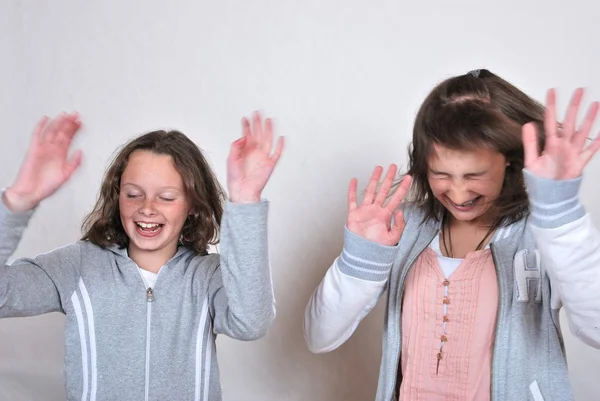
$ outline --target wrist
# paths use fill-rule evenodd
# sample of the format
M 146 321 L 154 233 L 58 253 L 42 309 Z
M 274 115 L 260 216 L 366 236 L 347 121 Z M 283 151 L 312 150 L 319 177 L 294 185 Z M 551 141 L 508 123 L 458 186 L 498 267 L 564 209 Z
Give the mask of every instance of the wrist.
M 244 204 L 257 203 L 261 201 L 261 199 L 260 195 L 232 195 L 229 197 L 229 201 L 233 203 L 240 204 Z
M 33 209 L 37 206 L 39 202 L 32 201 L 31 197 L 24 196 L 15 191 L 9 187 L 3 192 L 2 197 L 2 201 L 8 210 L 13 213 L 23 213 L 29 211 Z

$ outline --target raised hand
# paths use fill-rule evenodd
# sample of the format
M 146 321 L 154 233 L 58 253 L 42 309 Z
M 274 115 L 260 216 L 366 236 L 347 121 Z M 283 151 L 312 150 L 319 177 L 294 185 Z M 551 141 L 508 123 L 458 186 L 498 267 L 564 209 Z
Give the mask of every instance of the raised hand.
M 38 205 L 42 200 L 52 195 L 69 179 L 80 164 L 82 156 L 81 151 L 76 151 L 69 159 L 68 152 L 73 139 L 80 127 L 81 123 L 77 114 L 62 113 L 50 121 L 46 116 L 42 118 L 34 129 L 32 139 L 25 158 L 18 173 L 16 180 L 4 193 L 4 203 L 12 212 L 23 212 L 31 209 Z
M 352 179 L 349 186 L 348 197 L 349 209 L 347 226 L 350 231 L 366 239 L 384 245 L 395 246 L 399 241 L 405 226 L 403 214 L 398 208 L 410 187 L 411 177 L 407 175 L 386 202 L 397 171 L 397 165 L 390 165 L 379 191 L 376 190 L 383 170 L 381 166 L 376 167 L 369 182 L 364 198 L 359 206 L 356 201 L 357 179 Z M 392 225 L 392 215 L 395 219 Z
M 597 101 L 592 104 L 578 131 L 576 127 L 576 120 L 583 94 L 583 89 L 577 89 L 572 97 L 563 126 L 559 127 L 556 117 L 555 92 L 552 88 L 548 93 L 544 125 L 546 133 L 546 141 L 544 149 L 540 156 L 538 149 L 538 138 L 535 125 L 531 123 L 525 125 L 522 130 L 525 161 L 525 167 L 534 174 L 540 177 L 555 180 L 566 180 L 580 177 L 587 164 L 600 147 L 600 137 L 594 138 L 591 143 L 585 145 L 597 115 L 599 106 Z
M 245 117 L 242 121 L 243 129 L 243 136 L 232 144 L 227 164 L 227 181 L 230 200 L 235 203 L 252 203 L 260 201 L 262 191 L 266 185 L 282 153 L 284 142 L 283 137 L 279 137 L 273 152 L 273 131 L 271 119 L 267 119 L 263 122 L 260 114 L 255 112 L 251 123 Z

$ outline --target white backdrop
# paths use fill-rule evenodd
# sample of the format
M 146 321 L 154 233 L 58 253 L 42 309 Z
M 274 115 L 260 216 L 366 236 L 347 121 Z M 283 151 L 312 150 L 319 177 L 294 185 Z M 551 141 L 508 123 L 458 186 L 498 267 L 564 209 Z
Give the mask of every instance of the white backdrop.
M 217 1 L 165 0 L 43 1 L 5 0 L 0 1 L 0 120 L 2 127 L 0 186 L 10 186 L 28 144 L 31 128 L 41 115 L 76 109 L 81 113 L 85 126 L 75 144 L 84 150 L 84 164 L 68 186 L 41 206 L 15 256 L 33 255 L 78 239 L 81 218 L 92 208 L 106 162 L 116 147 L 137 134 L 162 127 L 179 128 L 201 145 L 221 180 L 225 178 L 225 161 L 230 144 L 239 134 L 240 118 L 258 108 L 275 117 L 277 132 L 287 137 L 287 149 L 264 195 L 271 200 L 270 243 L 278 309 L 277 322 L 264 340 L 244 344 L 221 338 L 218 343 L 225 401 L 366 401 L 374 398 L 380 353 L 383 312 L 382 304 L 364 321 L 350 341 L 332 354 L 316 356 L 307 352 L 302 335 L 302 318 L 306 301 L 341 248 L 348 180 L 355 175 L 363 185 L 375 164 L 404 163 L 415 111 L 432 85 L 448 76 L 485 66 L 542 100 L 549 85 L 559 87 L 559 103 L 563 108 L 575 86 L 589 86 L 588 99 L 600 99 L 597 28 L 600 6 L 593 0 L 529 2 L 509 0 L 503 2 L 355 0 L 223 0 Z M 64 400 L 62 315 L 0 320 L 0 401 Z M 565 332 L 572 380 L 577 401 L 595 401 L 600 393 L 600 352 L 584 345 Z M 599 191 L 593 182 L 600 171 L 600 156 L 588 168 L 582 198 L 600 225 Z

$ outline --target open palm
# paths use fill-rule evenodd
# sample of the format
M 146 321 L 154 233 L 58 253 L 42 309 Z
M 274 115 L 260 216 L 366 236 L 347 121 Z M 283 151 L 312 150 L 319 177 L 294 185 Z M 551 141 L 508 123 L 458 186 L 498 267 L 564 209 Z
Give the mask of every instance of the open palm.
M 243 121 L 243 136 L 232 144 L 227 166 L 227 178 L 230 201 L 237 203 L 244 203 L 259 202 L 261 194 L 269 179 L 281 155 L 284 143 L 283 137 L 279 137 L 273 152 L 273 131 L 271 119 L 265 119 L 264 125 L 260 113 L 255 113 L 251 124 L 245 117 Z
M 403 231 L 405 224 L 402 211 L 398 209 L 411 184 L 411 176 L 405 176 L 398 187 L 386 203 L 390 191 L 392 187 L 397 170 L 396 165 L 391 165 L 388 170 L 380 189 L 377 188 L 383 169 L 379 166 L 375 168 L 370 180 L 364 198 L 359 206 L 356 201 L 357 183 L 356 179 L 351 180 L 348 193 L 349 210 L 347 222 L 347 226 L 350 231 L 368 240 L 384 245 L 392 246 L 398 243 Z
M 81 151 L 77 151 L 69 159 L 68 154 L 70 146 L 74 137 L 81 125 L 77 114 L 69 114 L 63 113 L 51 120 L 45 117 L 40 120 L 34 130 L 29 148 L 14 183 L 7 191 L 7 196 L 10 200 L 13 208 L 22 211 L 28 210 L 36 206 L 39 202 L 55 193 L 71 176 L 80 164 L 82 155 Z
M 580 177 L 587 164 L 600 147 L 600 138 L 596 137 L 591 143 L 585 146 L 598 112 L 598 102 L 593 102 L 579 130 L 576 129 L 577 116 L 583 95 L 583 89 L 577 89 L 573 94 L 563 126 L 559 127 L 556 117 L 556 106 L 555 91 L 551 89 L 548 93 L 544 125 L 546 135 L 545 146 L 540 155 L 538 147 L 538 134 L 534 123 L 526 124 L 523 128 L 523 140 L 525 159 L 525 167 L 534 174 L 540 177 L 555 180 L 566 180 Z

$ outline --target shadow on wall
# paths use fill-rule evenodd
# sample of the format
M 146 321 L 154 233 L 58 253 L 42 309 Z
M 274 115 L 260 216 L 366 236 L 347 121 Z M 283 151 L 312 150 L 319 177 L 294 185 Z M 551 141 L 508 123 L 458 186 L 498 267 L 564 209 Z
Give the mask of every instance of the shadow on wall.
M 64 316 L 58 313 L 53 313 L 37 317 L 4 319 L 0 319 L 0 336 L 3 340 L 0 345 L 0 401 L 29 401 L 33 400 L 56 401 L 64 401 L 66 397 L 65 393 L 63 372 L 64 360 Z
M 21 372 L 12 371 L 8 372 L 0 372 L 0 401 L 29 401 L 34 400 L 65 401 L 64 386 L 62 381 L 53 376 L 48 376 L 34 375 L 29 372 Z

